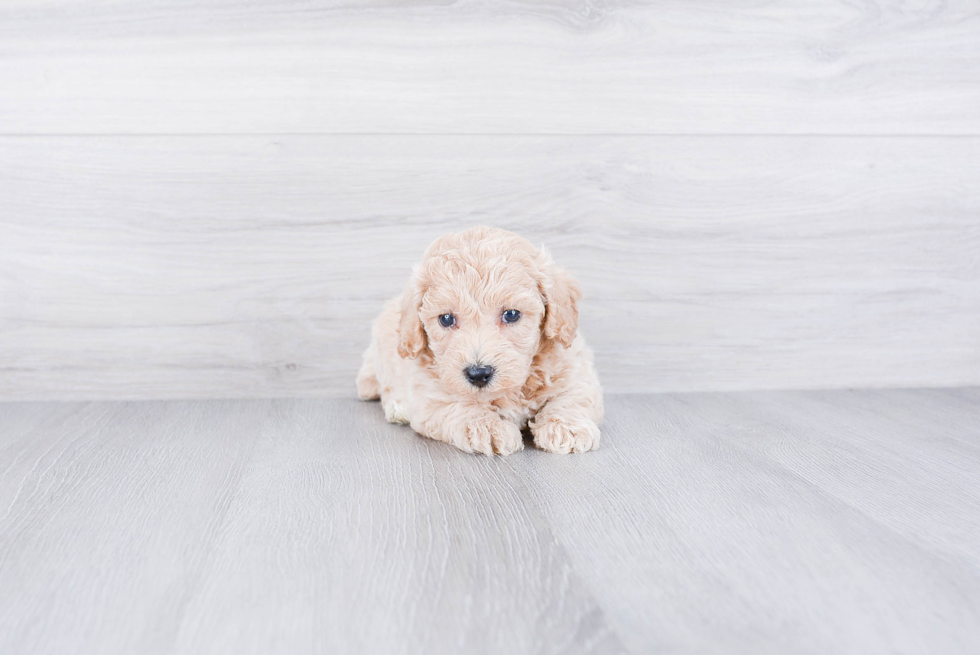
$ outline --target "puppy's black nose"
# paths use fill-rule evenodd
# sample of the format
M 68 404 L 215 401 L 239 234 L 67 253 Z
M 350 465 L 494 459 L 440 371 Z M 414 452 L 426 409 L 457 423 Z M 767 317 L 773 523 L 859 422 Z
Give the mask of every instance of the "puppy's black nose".
M 487 385 L 490 381 L 494 373 L 493 367 L 484 365 L 472 366 L 465 369 L 464 373 L 471 384 L 481 388 Z

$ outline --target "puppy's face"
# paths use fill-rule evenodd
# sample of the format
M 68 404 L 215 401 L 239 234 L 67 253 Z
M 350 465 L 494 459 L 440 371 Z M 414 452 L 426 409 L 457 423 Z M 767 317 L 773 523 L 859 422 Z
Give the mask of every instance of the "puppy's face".
M 523 385 L 529 374 L 532 361 L 539 348 L 545 307 L 536 282 L 529 272 L 517 262 L 505 262 L 482 273 L 464 264 L 446 262 L 435 274 L 422 299 L 419 314 L 437 372 L 447 390 L 454 394 L 492 397 Z
M 582 294 L 577 283 L 526 240 L 509 232 L 482 227 L 443 237 L 432 244 L 404 294 L 399 327 L 399 354 L 404 357 L 430 356 L 433 367 L 447 391 L 457 396 L 490 399 L 521 388 L 529 376 L 534 358 L 547 340 L 569 347 L 577 331 L 577 302 Z

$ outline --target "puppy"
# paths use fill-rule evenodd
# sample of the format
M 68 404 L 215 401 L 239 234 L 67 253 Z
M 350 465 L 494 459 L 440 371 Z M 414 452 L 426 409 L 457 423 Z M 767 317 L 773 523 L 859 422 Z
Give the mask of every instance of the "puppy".
M 357 379 L 358 395 L 365 400 L 380 399 L 388 422 L 408 424 L 422 436 L 454 445 L 465 452 L 507 455 L 523 449 L 522 428 L 529 427 L 536 447 L 555 453 L 585 452 L 599 446 L 603 406 L 601 387 L 593 365 L 593 355 L 578 332 L 578 302 L 582 294 L 579 284 L 544 252 L 513 233 L 494 228 L 478 227 L 437 239 L 427 250 L 402 295 L 389 302 L 373 325 L 372 338 Z

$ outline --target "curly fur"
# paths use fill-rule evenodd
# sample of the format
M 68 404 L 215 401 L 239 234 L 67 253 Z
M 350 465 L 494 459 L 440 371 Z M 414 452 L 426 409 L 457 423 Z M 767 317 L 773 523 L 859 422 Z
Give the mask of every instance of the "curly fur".
M 372 339 L 357 379 L 358 395 L 365 400 L 380 400 L 389 422 L 408 424 L 421 435 L 451 444 L 467 452 L 510 454 L 523 448 L 521 428 L 528 427 L 538 448 L 557 453 L 585 452 L 599 446 L 603 406 L 601 389 L 593 364 L 593 355 L 578 332 L 578 302 L 582 295 L 581 286 L 543 251 L 513 233 L 494 228 L 478 227 L 439 238 L 428 248 L 402 295 L 390 301 L 373 324 Z M 495 372 L 488 386 L 479 389 L 468 381 L 463 370 L 477 364 L 494 366 Z M 501 322 L 502 313 L 510 308 L 522 312 L 520 321 L 510 324 Z M 457 326 L 444 328 L 437 317 L 448 312 L 457 316 Z

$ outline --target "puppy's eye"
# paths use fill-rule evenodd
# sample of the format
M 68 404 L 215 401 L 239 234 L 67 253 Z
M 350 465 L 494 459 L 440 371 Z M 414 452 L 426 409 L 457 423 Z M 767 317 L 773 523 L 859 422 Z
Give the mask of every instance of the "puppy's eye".
M 521 312 L 517 310 L 511 309 L 503 312 L 502 317 L 502 321 L 505 323 L 516 323 L 521 317 Z
M 438 316 L 439 324 L 446 328 L 452 328 L 456 323 L 456 319 L 454 315 L 449 313 Z

